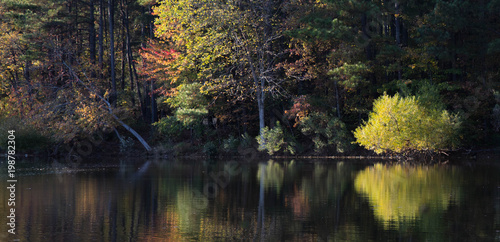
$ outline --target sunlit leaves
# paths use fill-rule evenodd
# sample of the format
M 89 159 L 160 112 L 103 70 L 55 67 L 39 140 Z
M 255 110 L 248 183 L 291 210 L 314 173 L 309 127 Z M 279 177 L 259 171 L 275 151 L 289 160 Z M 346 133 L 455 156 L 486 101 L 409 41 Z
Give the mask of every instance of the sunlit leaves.
M 393 166 L 378 164 L 361 171 L 357 174 L 354 183 L 354 187 L 358 193 L 365 195 L 373 208 L 375 216 L 387 229 L 394 227 L 398 228 L 403 224 L 407 224 L 415 221 L 425 216 L 425 219 L 438 219 L 441 214 L 453 203 L 459 203 L 461 198 L 461 177 L 459 173 L 452 168 L 435 166 L 431 167 L 395 165 Z M 432 221 L 421 221 L 429 223 Z
M 272 155 L 277 152 L 285 148 L 286 144 L 284 140 L 284 135 L 282 127 L 278 121 L 275 126 L 276 127 L 271 128 L 265 127 L 261 132 L 261 133 L 256 139 L 259 144 L 259 148 L 258 148 L 260 151 L 267 150 L 268 154 Z
M 166 101 L 171 107 L 175 109 L 175 117 L 180 121 L 186 126 L 193 125 L 196 121 L 200 121 L 202 117 L 206 116 L 208 114 L 207 105 L 208 101 L 205 97 L 200 91 L 202 84 L 196 83 L 189 84 L 183 84 L 179 86 L 176 94 L 171 97 L 169 97 Z
M 427 108 L 422 105 L 413 97 L 402 98 L 397 94 L 392 97 L 384 95 L 375 101 L 373 111 L 370 115 L 369 120 L 355 130 L 354 134 L 357 143 L 377 153 L 390 152 L 403 153 L 413 151 L 436 151 L 455 147 L 458 142 L 457 137 L 460 125 L 457 116 L 450 114 L 446 111 Z

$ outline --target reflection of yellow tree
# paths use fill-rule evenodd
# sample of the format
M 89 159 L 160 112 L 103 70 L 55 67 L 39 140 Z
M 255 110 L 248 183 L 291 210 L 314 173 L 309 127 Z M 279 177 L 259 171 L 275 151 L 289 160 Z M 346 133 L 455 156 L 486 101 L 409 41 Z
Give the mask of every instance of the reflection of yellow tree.
M 395 222 L 396 228 L 400 222 L 411 222 L 424 213 L 431 213 L 436 214 L 447 208 L 451 201 L 457 202 L 460 194 L 460 180 L 457 173 L 452 169 L 446 169 L 446 167 L 433 166 L 429 167 L 421 166 L 410 166 L 396 165 L 392 166 L 377 164 L 358 173 L 355 179 L 355 188 L 358 192 L 367 196 L 374 209 L 375 216 L 383 222 L 386 227 L 391 222 Z
M 282 166 L 278 163 L 276 163 L 272 160 L 269 160 L 267 164 L 265 165 L 264 174 L 261 174 L 261 169 L 258 170 L 257 175 L 258 180 L 260 180 L 261 176 L 264 175 L 264 186 L 266 190 L 270 187 L 272 187 L 276 188 L 277 192 L 279 193 L 283 184 L 284 178 L 284 170 Z

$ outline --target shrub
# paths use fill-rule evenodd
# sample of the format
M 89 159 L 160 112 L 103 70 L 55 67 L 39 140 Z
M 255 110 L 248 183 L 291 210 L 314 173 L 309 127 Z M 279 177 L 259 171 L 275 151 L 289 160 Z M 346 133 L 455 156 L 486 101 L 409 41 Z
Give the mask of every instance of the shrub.
M 241 135 L 240 142 L 239 149 L 252 147 L 254 139 L 246 132 L 245 133 Z
M 168 137 L 173 138 L 178 137 L 182 132 L 185 129 L 182 123 L 174 116 L 168 116 L 161 119 L 157 122 L 153 124 L 157 129 L 159 133 L 163 135 L 167 135 Z
M 119 150 L 120 148 L 120 153 L 125 153 L 130 151 L 131 149 L 135 144 L 135 142 L 133 138 L 129 137 L 124 137 L 121 141 L 120 139 L 120 143 Z
M 238 147 L 240 144 L 240 140 L 237 138 L 231 135 L 226 139 L 223 140 L 222 145 L 222 149 L 224 152 L 233 153 L 237 151 Z
M 378 153 L 390 152 L 401 153 L 420 151 L 427 151 L 434 152 L 443 149 L 452 148 L 458 145 L 458 136 L 460 124 L 458 116 L 449 114 L 446 110 L 432 109 L 420 104 L 415 97 L 401 97 L 397 94 L 392 97 L 385 94 L 374 102 L 373 112 L 370 113 L 368 122 L 364 123 L 353 132 L 357 143 L 365 147 Z
M 179 156 L 191 153 L 194 151 L 192 146 L 191 143 L 185 142 L 179 142 L 174 145 L 172 149 L 175 156 Z
M 203 153 L 208 156 L 211 157 L 216 156 L 217 154 L 217 145 L 212 141 L 207 141 L 203 146 Z
M 297 145 L 295 141 L 294 137 L 284 131 L 280 123 L 277 120 L 275 127 L 271 129 L 265 127 L 263 131 L 264 139 L 265 142 L 263 143 L 260 135 L 256 137 L 257 142 L 259 145 L 258 150 L 261 151 L 267 150 L 268 154 L 272 155 L 277 152 L 282 151 L 294 155 L 296 152 L 296 147 Z
M 271 129 L 267 128 L 266 126 L 262 132 L 263 140 L 260 134 L 257 138 L 257 142 L 259 143 L 259 147 L 258 150 L 260 151 L 267 150 L 267 152 L 271 155 L 272 155 L 276 152 L 280 151 L 285 145 L 284 136 L 282 128 L 279 122 L 277 122 L 275 127 Z
M 5 149 L 7 148 L 7 130 L 15 130 L 15 145 L 17 151 L 41 151 L 50 148 L 52 141 L 50 137 L 46 136 L 37 130 L 27 122 L 23 122 L 21 119 L 14 117 L 10 117 L 6 118 L 0 118 L 0 148 Z
M 350 149 L 350 142 L 352 139 L 349 134 L 346 128 L 344 123 L 337 117 L 333 115 L 328 114 L 319 112 L 313 112 L 309 115 L 301 119 L 299 124 L 300 130 L 303 134 L 312 139 L 316 152 L 320 152 L 329 146 L 334 145 L 337 152 L 342 153 Z

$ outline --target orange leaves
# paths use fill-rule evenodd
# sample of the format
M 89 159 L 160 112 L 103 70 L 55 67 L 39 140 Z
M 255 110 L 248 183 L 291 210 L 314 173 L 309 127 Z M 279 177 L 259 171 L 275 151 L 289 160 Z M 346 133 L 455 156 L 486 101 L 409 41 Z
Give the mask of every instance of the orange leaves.
M 151 40 L 150 40 L 147 47 L 141 49 L 139 53 L 142 58 L 142 65 L 139 69 L 139 74 L 145 78 L 145 80 L 155 80 L 164 81 L 170 78 L 174 80 L 171 76 L 175 76 L 178 72 L 173 68 L 173 64 L 179 55 L 179 53 L 173 49 L 169 49 L 167 46 L 163 46 L 161 43 Z
M 305 117 L 309 114 L 311 107 L 305 95 L 298 96 L 300 97 L 295 98 L 294 103 L 291 109 L 289 110 L 285 110 L 285 115 L 289 118 L 295 118 L 295 122 L 294 127 L 295 127 L 299 124 L 301 119 Z

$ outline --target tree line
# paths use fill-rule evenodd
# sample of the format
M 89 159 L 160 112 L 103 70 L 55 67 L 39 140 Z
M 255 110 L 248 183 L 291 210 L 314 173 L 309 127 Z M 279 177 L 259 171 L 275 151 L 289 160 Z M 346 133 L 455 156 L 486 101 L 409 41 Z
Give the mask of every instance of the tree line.
M 2 0 L 0 6 L 0 108 L 4 125 L 22 124 L 52 144 L 69 143 L 102 130 L 111 131 L 123 123 L 138 130 L 150 142 L 171 147 L 180 152 L 198 145 L 205 153 L 234 152 L 238 147 L 254 144 L 270 153 L 332 153 L 352 151 L 356 140 L 368 149 L 380 150 L 384 145 L 367 145 L 352 133 L 356 128 L 367 124 L 374 101 L 387 95 L 418 102 L 398 110 L 419 109 L 419 124 L 408 123 L 408 129 L 424 129 L 419 137 L 432 150 L 432 144 L 450 144 L 435 149 L 494 145 L 499 140 L 500 118 L 499 68 L 500 46 L 499 17 L 500 1 L 388 0 L 332 0 L 310 1 L 258 0 L 254 1 L 232 0 L 60 0 L 24 1 Z M 397 122 L 415 118 L 388 111 L 392 115 L 400 115 L 371 130 L 398 135 L 408 134 L 395 129 L 384 132 L 383 127 L 395 127 Z M 400 150 L 423 147 L 420 141 L 411 142 L 403 138 L 396 146 Z M 444 134 L 453 136 L 449 142 L 428 130 L 439 126 Z

